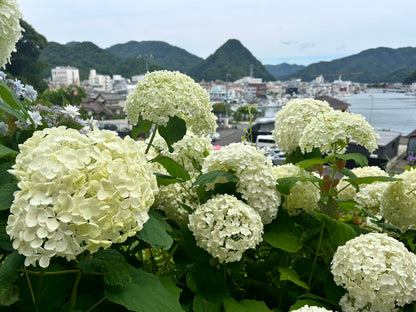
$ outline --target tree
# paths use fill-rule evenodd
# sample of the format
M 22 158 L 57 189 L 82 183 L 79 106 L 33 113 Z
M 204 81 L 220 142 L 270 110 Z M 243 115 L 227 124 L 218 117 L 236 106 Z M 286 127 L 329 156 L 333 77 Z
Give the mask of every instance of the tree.
M 218 116 L 220 114 L 225 115 L 226 111 L 226 107 L 224 103 L 217 103 L 213 105 L 213 113 Z
M 22 83 L 31 85 L 40 93 L 44 91 L 47 87 L 47 83 L 42 80 L 42 70 L 47 66 L 46 63 L 39 61 L 40 51 L 46 47 L 47 41 L 44 36 L 36 32 L 33 27 L 23 20 L 20 20 L 21 27 L 24 29 L 22 36 L 16 45 L 17 52 L 13 52 L 11 56 L 11 63 L 6 65 L 6 72 L 8 76 L 21 80 Z
M 414 82 L 416 82 L 416 71 L 413 72 L 404 79 L 403 83 L 405 84 L 409 84 L 409 85 L 413 83 Z
M 71 85 L 67 88 L 63 88 L 54 90 L 47 89 L 49 90 L 44 91 L 40 97 L 40 99 L 44 101 L 44 104 L 50 106 L 55 105 L 64 106 L 68 104 L 75 105 L 75 106 L 79 105 L 82 101 L 82 99 L 86 97 L 86 93 L 84 89 L 78 86 Z
M 260 113 L 257 108 L 250 106 L 241 106 L 243 107 L 239 107 L 235 113 L 234 118 L 236 121 L 247 120 L 251 117 L 250 116 L 251 114 L 254 120 L 259 114 Z

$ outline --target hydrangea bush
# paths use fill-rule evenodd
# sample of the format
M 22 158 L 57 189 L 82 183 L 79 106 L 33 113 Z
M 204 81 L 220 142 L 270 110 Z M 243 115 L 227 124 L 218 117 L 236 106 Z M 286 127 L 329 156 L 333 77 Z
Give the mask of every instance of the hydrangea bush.
M 372 151 L 377 147 L 377 135 L 362 116 L 333 111 L 327 103 L 310 99 L 291 100 L 277 115 L 273 133 L 280 148 L 287 152 L 285 165 L 276 166 L 249 142 L 231 144 L 219 149 L 212 146 L 209 138 L 216 126 L 208 94 L 188 76 L 177 72 L 158 71 L 146 74 L 127 101 L 126 113 L 133 126 L 131 136 L 121 139 L 115 132 L 95 130 L 93 124 L 80 120 L 76 107 L 48 108 L 27 104 L 30 89 L 0 78 L 0 303 L 2 311 L 70 311 L 221 312 L 244 311 L 276 312 L 291 311 L 414 311 L 416 307 L 415 261 L 416 237 L 414 211 L 415 169 L 393 176 L 387 172 L 368 166 L 365 155 L 345 153 L 351 139 Z M 146 136 L 145 141 L 135 140 L 140 132 Z M 361 168 L 347 168 L 347 161 Z

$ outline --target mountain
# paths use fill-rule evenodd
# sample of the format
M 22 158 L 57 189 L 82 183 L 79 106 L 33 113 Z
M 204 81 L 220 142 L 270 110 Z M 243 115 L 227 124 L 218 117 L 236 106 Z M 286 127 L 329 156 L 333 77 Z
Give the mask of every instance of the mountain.
M 189 71 L 189 75 L 198 80 L 212 81 L 213 80 L 220 79 L 225 80 L 226 74 L 231 74 L 231 80 L 235 81 L 243 77 L 250 75 L 250 68 L 252 65 L 253 71 L 253 77 L 259 78 L 263 78 L 264 81 L 272 81 L 276 79 L 269 73 L 259 60 L 254 57 L 249 50 L 242 45 L 237 39 L 230 39 L 219 48 L 204 61 L 196 65 Z
M 139 42 L 135 41 L 130 41 L 126 43 L 113 45 L 105 50 L 122 58 L 137 57 L 147 58 L 148 62 L 170 70 L 177 70 L 183 72 L 187 72 L 190 68 L 203 61 L 203 59 L 188 52 L 181 48 L 173 46 L 165 42 L 159 41 L 143 41 Z
M 286 63 L 280 63 L 282 64 L 274 65 L 264 65 L 266 69 L 267 70 L 273 75 L 276 80 L 279 80 L 280 78 L 285 76 L 302 69 L 306 67 L 303 65 L 290 64 Z
M 304 68 L 286 76 L 282 77 L 282 81 L 294 78 L 300 78 L 304 81 L 311 81 L 319 75 L 324 75 L 325 80 L 330 80 L 337 79 L 340 74 L 344 79 L 352 80 L 356 82 L 369 82 L 373 83 L 386 82 L 402 82 L 412 71 L 416 70 L 416 48 L 408 47 L 394 49 L 392 48 L 380 47 L 363 51 L 357 54 L 327 62 L 322 62 L 311 64 Z
M 98 74 L 109 75 L 119 74 L 128 78 L 134 75 L 144 74 L 146 70 L 145 60 L 143 60 L 131 57 L 126 59 L 122 58 L 102 49 L 91 42 L 71 42 L 65 45 L 54 42 L 49 42 L 47 46 L 41 52 L 39 59 L 47 63 L 48 66 L 43 76 L 48 77 L 51 73 L 51 69 L 57 66 L 72 66 L 78 68 L 80 73 L 80 80 L 88 79 L 90 69 L 96 69 Z M 155 65 L 150 65 L 148 70 L 154 70 L 161 68 Z

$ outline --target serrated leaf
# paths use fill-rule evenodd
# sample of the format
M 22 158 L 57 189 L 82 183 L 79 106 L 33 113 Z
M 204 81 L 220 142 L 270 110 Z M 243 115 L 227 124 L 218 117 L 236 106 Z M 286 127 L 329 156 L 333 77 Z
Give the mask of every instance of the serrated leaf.
M 186 122 L 182 119 L 176 116 L 172 116 L 169 120 L 166 126 L 159 126 L 158 129 L 159 133 L 164 139 L 168 146 L 169 151 L 173 153 L 173 149 L 172 145 L 176 142 L 179 141 L 185 136 L 186 132 Z
M 213 182 L 219 178 L 224 178 L 231 182 L 237 181 L 238 179 L 235 175 L 229 172 L 217 170 L 214 170 L 201 175 L 195 181 L 192 185 L 192 186 L 203 185 Z
M 294 270 L 290 268 L 284 267 L 279 267 L 280 276 L 280 280 L 283 281 L 290 281 L 299 286 L 303 288 L 308 290 L 309 288 L 307 284 L 301 280 L 297 272 Z
M 17 286 L 13 285 L 11 285 L 7 290 L 0 295 L 0 305 L 3 306 L 9 306 L 18 301 L 19 299 L 19 289 Z
M 370 184 L 374 182 L 390 182 L 399 181 L 400 179 L 395 178 L 391 177 L 381 176 L 372 176 L 370 177 L 361 177 L 345 179 L 344 180 L 353 184 L 357 185 L 366 184 Z
M 301 239 L 302 233 L 293 223 L 288 216 L 284 214 L 279 212 L 278 216 L 273 223 L 265 228 L 265 232 L 263 237 L 264 241 L 271 245 L 272 247 L 281 249 L 285 251 L 293 253 L 299 251 L 302 247 Z
M 300 167 L 301 168 L 305 169 L 310 167 L 314 165 L 321 165 L 326 163 L 326 160 L 321 158 L 313 158 L 311 159 L 307 159 L 296 163 L 296 165 Z
M 144 311 L 149 312 L 184 312 L 179 302 L 179 296 L 173 294 L 167 289 L 163 285 L 157 277 L 157 276 L 139 269 L 129 266 L 129 275 L 131 276 L 132 282 L 126 285 L 118 286 L 105 285 L 105 294 L 108 300 L 114 303 L 119 304 L 131 311 L 142 312 Z
M 104 249 L 106 250 L 101 250 L 94 254 L 89 258 L 80 261 L 79 266 L 81 272 L 85 273 L 100 272 L 104 273 L 104 283 L 107 285 L 113 285 L 115 286 L 120 285 L 122 286 L 131 283 L 132 280 L 130 275 L 129 266 L 124 257 L 117 251 L 113 249 Z
M 190 179 L 190 175 L 189 174 L 184 168 L 184 167 L 171 158 L 166 156 L 159 156 L 153 159 L 152 158 L 152 162 L 156 162 L 162 165 L 172 177 L 183 181 L 186 181 Z
M 165 186 L 176 183 L 180 182 L 184 182 L 181 179 L 175 178 L 169 175 L 158 173 L 154 173 L 154 174 L 156 177 L 157 182 L 158 186 Z
M 344 245 L 348 240 L 352 239 L 357 236 L 357 233 L 347 224 L 336 220 L 324 214 L 316 213 L 316 218 L 320 221 L 325 223 L 328 231 L 328 236 L 333 247 L 335 250 L 339 246 Z
M 136 234 L 137 237 L 144 241 L 148 243 L 155 249 L 160 249 L 167 250 L 171 247 L 173 243 L 173 238 L 167 233 L 172 231 L 172 229 L 169 225 L 157 211 L 151 210 L 149 213 L 149 220 L 143 225 L 143 229 Z
M 346 154 L 341 154 L 331 155 L 325 158 L 329 161 L 334 161 L 334 159 L 349 160 L 353 160 L 358 166 L 363 167 L 368 165 L 368 161 L 367 157 L 362 154 L 358 153 L 350 153 Z
M 18 251 L 13 251 L 6 259 L 0 267 L 0 295 L 6 292 L 17 278 L 18 276 L 18 270 L 23 267 L 24 260 L 25 256 L 18 254 Z
M 19 119 L 17 115 L 11 114 L 20 120 L 21 121 L 25 121 L 24 113 L 28 113 L 27 112 L 25 108 L 20 101 L 16 95 L 7 85 L 4 80 L 0 80 L 0 98 L 4 101 L 3 103 L 23 115 L 23 119 Z M 0 100 L 0 104 L 2 103 Z

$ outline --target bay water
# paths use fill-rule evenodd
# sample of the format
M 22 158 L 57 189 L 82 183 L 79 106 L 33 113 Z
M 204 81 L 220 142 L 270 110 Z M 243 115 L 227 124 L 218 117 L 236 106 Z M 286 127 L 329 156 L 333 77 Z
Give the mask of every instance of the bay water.
M 370 124 L 377 130 L 386 130 L 400 133 L 404 136 L 406 136 L 416 129 L 416 95 L 406 95 L 405 93 L 391 92 L 379 89 L 369 89 L 367 92 L 356 94 L 341 98 L 339 99 L 350 104 L 349 110 L 350 112 L 363 115 Z

